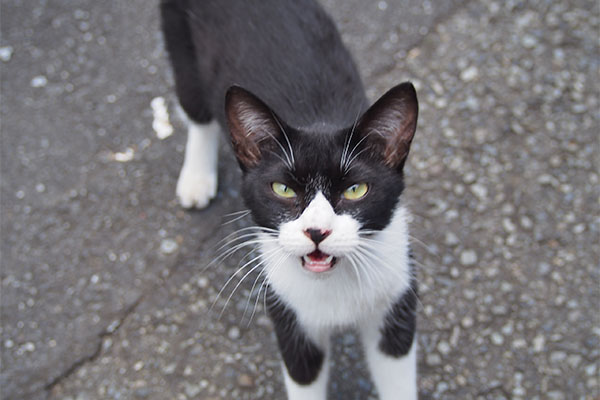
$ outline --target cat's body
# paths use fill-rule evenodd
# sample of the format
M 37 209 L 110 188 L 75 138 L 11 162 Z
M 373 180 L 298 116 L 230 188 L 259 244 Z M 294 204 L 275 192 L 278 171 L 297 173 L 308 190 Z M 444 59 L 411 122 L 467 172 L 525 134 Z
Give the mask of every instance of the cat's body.
M 190 120 L 186 154 L 176 193 L 184 207 L 205 207 L 217 191 L 216 156 L 219 131 L 228 126 L 234 150 L 243 173 L 242 193 L 257 225 L 256 239 L 262 256 L 257 266 L 268 281 L 267 305 L 282 354 L 286 387 L 290 399 L 325 399 L 331 334 L 337 329 L 354 325 L 360 332 L 373 378 L 381 399 L 416 399 L 416 346 L 414 342 L 416 290 L 409 254 L 406 209 L 398 203 L 404 186 L 402 170 L 416 126 L 417 106 L 415 91 L 409 83 L 394 87 L 369 109 L 360 77 L 332 22 L 312 0 L 281 1 L 211 0 L 200 1 L 162 0 L 161 8 L 166 44 L 175 73 L 176 88 L 181 105 Z

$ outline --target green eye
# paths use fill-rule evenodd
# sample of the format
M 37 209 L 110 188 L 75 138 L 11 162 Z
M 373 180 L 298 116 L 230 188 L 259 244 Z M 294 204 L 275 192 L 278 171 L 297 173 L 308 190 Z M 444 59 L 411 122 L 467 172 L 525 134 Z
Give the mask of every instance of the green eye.
M 344 191 L 343 195 L 345 199 L 352 200 L 356 200 L 360 199 L 365 196 L 368 190 L 368 185 L 365 183 L 359 183 L 351 186 Z
M 274 182 L 273 184 L 272 182 L 272 189 L 274 193 L 280 197 L 285 198 L 287 199 L 296 197 L 296 194 L 293 189 L 292 189 L 286 185 L 278 182 Z

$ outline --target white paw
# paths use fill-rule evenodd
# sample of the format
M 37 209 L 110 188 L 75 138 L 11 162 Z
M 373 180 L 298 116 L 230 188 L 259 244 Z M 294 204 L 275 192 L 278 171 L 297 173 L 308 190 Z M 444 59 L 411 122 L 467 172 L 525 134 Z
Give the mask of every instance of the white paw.
M 183 166 L 177 183 L 176 194 L 182 207 L 187 208 L 195 207 L 200 209 L 205 208 L 216 195 L 217 189 L 217 176 L 216 172 L 207 172 Z

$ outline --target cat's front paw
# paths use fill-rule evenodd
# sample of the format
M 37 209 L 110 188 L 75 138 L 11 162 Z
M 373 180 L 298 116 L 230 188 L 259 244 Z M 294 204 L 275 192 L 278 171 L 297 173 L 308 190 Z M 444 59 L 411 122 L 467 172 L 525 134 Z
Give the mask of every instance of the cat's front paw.
M 216 172 L 199 171 L 195 169 L 183 166 L 177 183 L 176 194 L 178 199 L 182 207 L 187 208 L 196 208 L 201 209 L 207 207 L 211 199 L 215 198 L 217 191 L 217 176 Z

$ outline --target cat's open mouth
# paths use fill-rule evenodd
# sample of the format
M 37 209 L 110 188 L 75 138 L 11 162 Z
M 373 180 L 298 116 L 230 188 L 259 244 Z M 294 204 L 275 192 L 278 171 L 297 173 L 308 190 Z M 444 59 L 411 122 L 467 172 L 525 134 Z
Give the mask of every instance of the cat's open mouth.
M 324 253 L 319 250 L 315 250 L 315 251 L 306 255 L 302 256 L 302 263 L 303 267 L 312 272 L 318 273 L 323 272 L 330 270 L 335 265 L 336 259 L 334 256 Z

